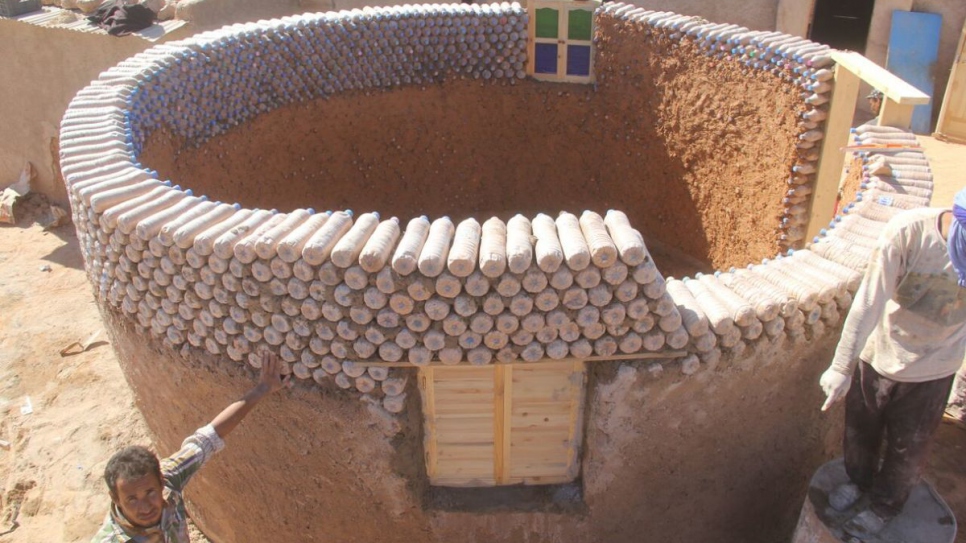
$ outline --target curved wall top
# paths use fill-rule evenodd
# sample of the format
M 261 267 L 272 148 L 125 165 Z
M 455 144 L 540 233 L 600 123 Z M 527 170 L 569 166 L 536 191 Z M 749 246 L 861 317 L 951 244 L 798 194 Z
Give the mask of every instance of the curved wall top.
M 284 213 L 210 201 L 163 180 L 137 161 L 147 136 L 164 126 L 195 145 L 282 104 L 331 96 L 352 89 L 385 88 L 462 77 L 504 81 L 525 77 L 528 14 L 516 4 L 489 5 L 414 6 L 309 15 L 232 26 L 153 48 L 105 72 L 73 100 L 61 123 L 61 163 L 88 271 L 99 300 L 175 350 L 200 349 L 257 364 L 256 350 L 263 346 L 279 352 L 299 378 L 334 382 L 380 398 L 391 412 L 403 409 L 405 377 L 390 375 L 390 366 L 511 362 L 661 353 L 680 359 L 685 374 L 760 344 L 805 340 L 836 324 L 848 306 L 881 222 L 902 208 L 927 205 L 932 182 L 922 153 L 892 153 L 868 162 L 867 190 L 810 247 L 744 269 L 667 281 L 653 264 L 641 235 L 621 212 L 517 216 L 507 222 L 416 218 L 401 222 L 370 213 L 300 209 Z M 798 161 L 779 183 L 789 183 L 782 234 L 784 246 L 801 246 L 807 209 L 831 83 L 827 48 L 802 39 L 619 4 L 607 4 L 596 15 L 646 40 L 691 43 L 716 59 L 771 73 L 789 85 L 801 85 L 803 109 Z M 863 129 L 855 136 L 864 142 L 912 138 L 890 129 Z

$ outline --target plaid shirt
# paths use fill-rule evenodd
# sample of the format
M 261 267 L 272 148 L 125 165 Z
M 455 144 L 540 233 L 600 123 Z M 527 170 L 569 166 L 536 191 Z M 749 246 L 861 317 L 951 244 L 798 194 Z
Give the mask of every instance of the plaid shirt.
M 190 543 L 187 528 L 187 515 L 182 495 L 183 490 L 190 479 L 202 466 L 210 458 L 224 447 L 224 443 L 210 424 L 197 430 L 183 442 L 180 451 L 160 462 L 163 479 L 165 505 L 159 525 L 143 531 L 141 534 L 131 534 L 117 519 L 125 519 L 114 503 L 102 527 L 92 540 L 92 543 Z

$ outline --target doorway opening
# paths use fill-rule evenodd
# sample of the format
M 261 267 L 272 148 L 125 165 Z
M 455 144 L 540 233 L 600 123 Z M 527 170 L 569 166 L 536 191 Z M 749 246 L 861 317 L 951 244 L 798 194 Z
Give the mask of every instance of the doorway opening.
M 817 0 L 815 4 L 813 19 L 810 31 L 809 39 L 838 49 L 855 51 L 864 54 L 868 37 L 875 0 Z

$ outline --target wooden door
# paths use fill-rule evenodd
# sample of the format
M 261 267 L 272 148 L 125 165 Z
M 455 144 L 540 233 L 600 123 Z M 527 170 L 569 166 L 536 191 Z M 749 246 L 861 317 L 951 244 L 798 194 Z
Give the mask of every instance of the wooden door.
M 430 483 L 437 486 L 470 487 L 522 484 L 559 484 L 573 481 L 579 473 L 579 449 L 582 438 L 582 419 L 586 373 L 584 365 L 581 361 L 482 366 L 420 367 L 419 384 L 423 406 L 425 460 Z
M 934 96 L 935 66 L 938 60 L 939 43 L 942 18 L 940 14 L 894 10 L 892 16 L 892 21 L 886 67 L 889 71 L 929 96 Z M 929 134 L 932 118 L 932 103 L 914 106 L 911 123 L 911 130 L 917 134 Z
M 966 25 L 964 25 L 956 55 L 945 93 L 936 131 L 941 136 L 947 138 L 958 143 L 966 143 Z

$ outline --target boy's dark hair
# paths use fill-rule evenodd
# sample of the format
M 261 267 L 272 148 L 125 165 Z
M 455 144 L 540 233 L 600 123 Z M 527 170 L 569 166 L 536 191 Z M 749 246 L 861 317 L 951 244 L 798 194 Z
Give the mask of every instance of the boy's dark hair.
M 117 498 L 117 480 L 122 478 L 129 480 L 139 479 L 150 474 L 155 474 L 160 482 L 162 480 L 159 460 L 155 454 L 143 446 L 129 446 L 119 451 L 113 455 L 107 464 L 104 475 L 105 481 L 112 496 Z

